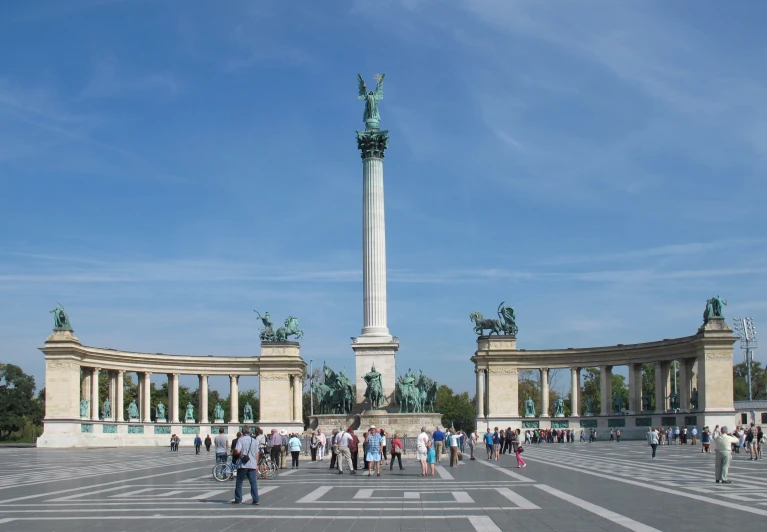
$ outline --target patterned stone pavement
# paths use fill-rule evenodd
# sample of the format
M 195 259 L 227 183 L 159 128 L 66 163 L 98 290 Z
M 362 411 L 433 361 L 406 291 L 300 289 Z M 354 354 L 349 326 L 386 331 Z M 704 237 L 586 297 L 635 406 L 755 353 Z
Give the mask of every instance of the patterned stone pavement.
M 627 530 L 644 531 L 714 530 L 750 516 L 757 523 L 767 515 L 767 467 L 764 462 L 749 462 L 744 455 L 736 456 L 731 471 L 732 485 L 718 485 L 713 482 L 713 454 L 700 454 L 700 447 L 674 446 L 660 448 L 657 460 L 651 460 L 648 447 L 639 442 L 602 442 L 593 444 L 554 444 L 530 445 L 524 455 L 529 467 L 518 470 L 513 457 L 506 455 L 499 461 L 476 460 L 451 469 L 445 456 L 435 478 L 419 478 L 420 469 L 411 457 L 405 459 L 405 471 L 385 469 L 381 477 L 340 475 L 328 469 L 329 462 L 303 462 L 300 470 L 285 469 L 276 481 L 259 481 L 261 505 L 230 506 L 234 483 L 218 483 L 212 478 L 213 454 L 197 456 L 187 447 L 174 454 L 164 449 L 108 449 L 86 450 L 0 449 L 0 531 L 156 530 L 189 532 L 249 528 L 278 531 L 393 531 L 397 530 L 536 531 Z

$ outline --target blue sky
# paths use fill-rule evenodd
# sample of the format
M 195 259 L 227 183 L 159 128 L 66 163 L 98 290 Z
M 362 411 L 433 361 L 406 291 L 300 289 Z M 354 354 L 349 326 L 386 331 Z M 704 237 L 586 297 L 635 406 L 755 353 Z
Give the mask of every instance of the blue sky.
M 398 369 L 418 368 L 458 390 L 474 390 L 471 356 L 476 346 L 468 316 L 474 309 L 491 316 L 501 300 L 516 307 L 520 347 L 532 349 L 640 342 L 694 334 L 707 298 L 719 293 L 729 301 L 725 316 L 754 316 L 758 330 L 767 323 L 765 172 L 767 168 L 767 44 L 761 27 L 767 8 L 758 2 L 526 2 L 509 0 L 431 1 L 244 2 L 74 0 L 43 2 L 5 1 L 0 6 L 0 325 L 4 340 L 0 358 L 45 379 L 41 347 L 53 323 L 49 311 L 58 300 L 68 309 L 77 335 L 87 345 L 151 352 L 248 356 L 258 353 L 256 309 L 279 318 L 296 314 L 305 333 L 303 357 L 354 370 L 350 340 L 362 327 L 361 240 L 361 164 L 353 133 L 362 127 L 363 104 L 356 99 L 356 74 L 387 73 L 381 119 L 391 138 L 385 161 L 390 330 L 401 338 Z

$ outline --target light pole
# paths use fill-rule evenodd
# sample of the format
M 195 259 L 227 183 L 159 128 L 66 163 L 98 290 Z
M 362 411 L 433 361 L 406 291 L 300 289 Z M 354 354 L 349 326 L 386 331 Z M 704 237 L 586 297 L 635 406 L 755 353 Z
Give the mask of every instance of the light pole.
M 748 396 L 749 401 L 753 399 L 752 390 L 752 363 L 753 357 L 752 350 L 757 347 L 757 340 L 755 332 L 755 328 L 753 318 L 749 317 L 745 318 L 735 318 L 733 325 L 737 334 L 741 342 L 741 347 L 745 352 L 745 359 L 747 367 L 747 374 Z
M 309 377 L 310 385 L 310 415 L 314 416 L 313 415 L 313 385 L 312 387 L 314 376 L 312 364 L 313 360 L 311 358 L 310 360 L 310 373 Z

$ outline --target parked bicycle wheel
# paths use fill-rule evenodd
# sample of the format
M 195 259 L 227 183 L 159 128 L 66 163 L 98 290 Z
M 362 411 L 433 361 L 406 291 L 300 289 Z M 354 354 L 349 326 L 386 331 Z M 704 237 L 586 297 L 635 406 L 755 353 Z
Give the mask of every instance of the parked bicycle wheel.
M 272 479 L 276 479 L 279 473 L 279 468 L 275 462 L 271 460 L 270 459 L 267 463 L 267 478 Z
M 223 482 L 231 479 L 233 475 L 233 470 L 230 464 L 223 463 L 219 463 L 214 466 L 213 471 L 213 475 L 214 479 L 220 482 Z

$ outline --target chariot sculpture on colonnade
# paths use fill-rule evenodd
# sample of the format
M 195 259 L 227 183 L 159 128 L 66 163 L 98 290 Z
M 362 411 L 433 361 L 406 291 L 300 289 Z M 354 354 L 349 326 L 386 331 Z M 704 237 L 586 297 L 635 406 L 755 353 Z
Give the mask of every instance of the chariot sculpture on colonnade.
M 474 332 L 479 336 L 484 336 L 484 331 L 489 330 L 489 335 L 502 335 L 515 336 L 518 332 L 518 328 L 515 321 L 516 317 L 513 307 L 506 306 L 504 301 L 497 308 L 498 319 L 492 318 L 485 319 L 481 312 L 472 312 L 469 317 L 475 323 Z
M 296 340 L 303 338 L 303 331 L 298 328 L 298 319 L 294 316 L 290 316 L 284 321 L 284 326 L 274 329 L 274 325 L 268 311 L 262 316 L 259 312 L 254 310 L 261 321 L 263 325 L 259 335 L 262 342 L 284 342 L 288 341 L 290 336 L 295 336 Z

